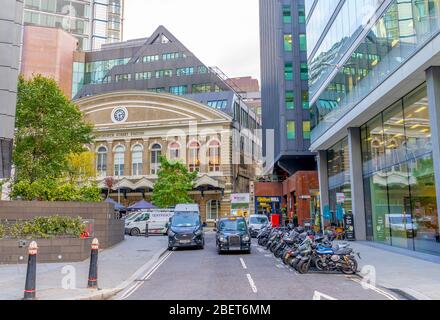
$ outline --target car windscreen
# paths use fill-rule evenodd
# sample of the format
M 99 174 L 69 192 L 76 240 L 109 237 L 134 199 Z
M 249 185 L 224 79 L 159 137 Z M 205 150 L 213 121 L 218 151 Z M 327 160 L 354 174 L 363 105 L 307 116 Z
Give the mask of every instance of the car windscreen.
M 198 215 L 194 214 L 175 214 L 172 219 L 172 221 L 171 226 L 176 227 L 195 227 L 199 225 L 200 220 Z
M 267 217 L 263 216 L 261 217 L 250 217 L 249 221 L 251 225 L 252 224 L 267 224 L 268 222 L 268 221 Z
M 245 220 L 241 219 L 239 220 L 221 220 L 219 224 L 219 230 L 222 231 L 246 231 L 246 224 Z

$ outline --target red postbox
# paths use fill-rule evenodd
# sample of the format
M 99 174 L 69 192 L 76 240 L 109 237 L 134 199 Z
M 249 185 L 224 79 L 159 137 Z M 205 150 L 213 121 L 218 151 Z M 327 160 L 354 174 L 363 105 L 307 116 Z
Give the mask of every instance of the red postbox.
M 271 214 L 270 219 L 271 223 L 273 227 L 279 227 L 280 225 L 280 215 L 278 214 Z

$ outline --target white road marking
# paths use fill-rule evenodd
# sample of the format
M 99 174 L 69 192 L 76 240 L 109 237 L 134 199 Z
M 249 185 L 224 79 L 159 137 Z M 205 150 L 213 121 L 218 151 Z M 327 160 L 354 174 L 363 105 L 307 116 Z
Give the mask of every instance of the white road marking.
M 241 257 L 240 259 L 241 264 L 243 268 L 243 269 L 247 269 L 247 267 L 243 259 Z
M 138 288 L 144 284 L 144 281 L 148 280 L 157 270 L 169 257 L 174 252 L 169 252 L 161 258 L 155 265 L 152 269 L 151 269 L 136 283 L 122 295 L 119 299 L 120 300 L 124 300 L 126 299 L 134 293 Z
M 269 258 L 273 256 L 270 254 L 264 254 L 266 255 L 264 256 Z
M 337 300 L 337 299 L 325 294 L 318 291 L 315 291 L 314 293 L 313 300 L 322 300 L 322 298 L 324 298 L 328 300 Z
M 263 251 L 265 250 L 259 247 L 256 249 L 261 253 L 265 252 Z
M 280 269 L 286 268 L 285 267 L 285 265 L 281 264 L 277 264 L 276 267 Z
M 396 297 L 370 284 L 367 284 L 361 282 L 363 281 L 358 279 L 352 278 L 349 279 L 364 286 L 367 286 L 367 289 L 372 290 L 386 297 L 390 300 L 398 300 Z
M 258 291 L 256 286 L 250 274 L 247 274 L 247 278 L 251 287 L 252 291 L 255 293 L 259 292 Z

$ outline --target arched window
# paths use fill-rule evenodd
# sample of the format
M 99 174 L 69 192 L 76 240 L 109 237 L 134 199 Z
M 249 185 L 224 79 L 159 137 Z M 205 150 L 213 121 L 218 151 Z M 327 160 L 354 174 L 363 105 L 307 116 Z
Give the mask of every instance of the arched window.
M 174 142 L 169 145 L 169 152 L 170 160 L 178 160 L 180 157 L 180 147 L 179 143 L 175 142 Z
M 142 146 L 140 145 L 135 145 L 132 149 L 132 175 L 135 176 L 141 176 L 142 174 L 143 150 Z
M 211 200 L 207 202 L 206 207 L 207 216 L 207 220 L 218 220 L 220 209 L 220 202 L 217 200 Z
M 123 176 L 124 174 L 124 166 L 125 148 L 122 146 L 118 146 L 115 148 L 114 157 L 114 176 Z
M 107 172 L 107 148 L 103 146 L 100 146 L 97 152 L 97 172 L 98 176 L 106 176 Z
M 209 171 L 212 172 L 216 172 L 220 171 L 220 144 L 218 141 L 214 140 L 210 142 L 208 150 L 209 164 Z
M 160 163 L 159 159 L 161 155 L 161 151 L 162 149 L 161 145 L 156 143 L 151 148 L 151 162 L 150 160 L 151 166 L 150 171 L 152 175 L 156 175 L 158 172 L 160 167 Z
M 189 144 L 188 153 L 188 159 L 189 171 L 192 172 L 196 171 L 200 171 L 200 145 L 197 141 L 193 141 Z

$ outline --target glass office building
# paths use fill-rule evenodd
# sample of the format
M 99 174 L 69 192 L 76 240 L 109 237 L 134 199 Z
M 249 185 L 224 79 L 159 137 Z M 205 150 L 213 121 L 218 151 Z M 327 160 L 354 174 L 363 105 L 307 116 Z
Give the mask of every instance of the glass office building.
M 310 98 L 312 115 L 311 150 L 319 153 L 319 169 L 323 210 L 337 211 L 342 204 L 343 214 L 350 210 L 354 213 L 356 237 L 361 240 L 365 239 L 397 247 L 440 255 L 439 222 L 437 203 L 440 199 L 440 138 L 440 71 L 438 67 L 440 59 L 440 0 L 356 0 L 350 1 L 328 0 L 306 1 Z
M 289 176 L 300 170 L 316 170 L 315 154 L 309 151 L 311 130 L 308 80 L 309 76 L 307 60 L 306 13 L 306 5 L 304 0 L 278 0 L 272 1 L 260 0 L 261 87 L 262 105 L 262 119 L 265 132 L 262 134 L 269 134 L 267 130 L 273 130 L 275 143 L 268 142 L 268 147 L 262 147 L 265 151 L 274 148 L 274 155 L 267 155 L 266 174 L 274 174 L 280 177 Z
M 109 43 L 118 42 L 122 40 L 122 29 L 124 0 L 24 0 L 24 21 L 25 25 L 35 25 L 47 27 L 61 28 L 75 36 L 78 40 L 80 49 L 84 50 L 99 49 L 102 44 Z

